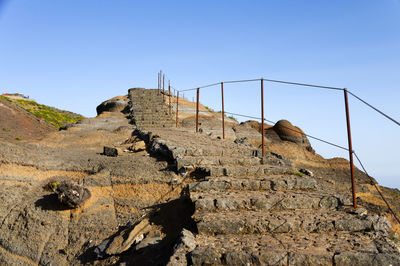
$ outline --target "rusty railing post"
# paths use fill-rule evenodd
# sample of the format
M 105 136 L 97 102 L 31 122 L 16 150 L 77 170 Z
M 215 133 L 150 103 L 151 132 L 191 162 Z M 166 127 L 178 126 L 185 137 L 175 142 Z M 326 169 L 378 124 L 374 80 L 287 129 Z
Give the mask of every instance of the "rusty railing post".
M 178 118 L 179 104 L 179 91 L 177 92 L 176 105 L 176 127 L 178 127 Z
M 199 88 L 197 88 L 197 95 L 196 110 L 196 132 L 198 132 L 199 115 Z
M 171 92 L 170 85 L 170 81 L 168 81 L 168 85 L 169 97 L 169 115 L 173 114 L 172 113 L 171 107 L 172 109 L 171 100 Z
M 352 140 L 351 136 L 350 119 L 349 111 L 348 98 L 347 90 L 345 87 L 344 90 L 345 105 L 346 117 L 347 126 L 348 140 L 349 153 L 350 165 L 350 171 L 352 188 L 353 206 L 355 208 L 357 208 L 356 196 L 355 183 L 354 166 L 353 157 Z
M 224 110 L 224 97 L 223 82 L 221 82 L 221 90 L 222 106 L 222 123 L 223 135 L 223 139 L 225 139 L 225 131 L 224 116 L 225 116 L 224 113 L 225 115 Z
M 263 158 L 265 154 L 264 137 L 264 93 L 263 78 L 261 78 L 261 121 L 261 127 L 262 145 L 262 156 Z
M 160 95 L 161 91 L 160 92 L 161 88 L 161 70 L 158 74 L 158 95 Z
M 162 86 L 163 92 L 163 104 L 165 100 L 165 74 L 163 74 L 163 79 L 162 84 L 163 82 Z

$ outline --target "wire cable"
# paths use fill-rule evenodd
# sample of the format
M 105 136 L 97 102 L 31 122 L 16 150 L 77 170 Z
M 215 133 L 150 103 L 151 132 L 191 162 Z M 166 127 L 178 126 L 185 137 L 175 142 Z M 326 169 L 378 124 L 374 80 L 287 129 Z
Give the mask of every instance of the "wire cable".
M 264 81 L 278 83 L 287 84 L 291 85 L 302 86 L 318 88 L 333 90 L 339 90 L 343 91 L 344 90 L 343 88 L 339 88 L 335 87 L 325 86 L 310 84 L 294 82 L 284 81 L 279 80 L 263 79 Z
M 361 161 L 355 152 L 353 150 L 353 154 L 354 154 L 356 158 L 363 170 L 366 175 L 370 178 L 371 182 L 374 186 L 377 191 L 382 199 L 385 203 L 390 211 L 393 215 L 397 222 L 400 224 L 400 220 L 397 216 L 396 214 L 390 206 L 389 204 L 379 189 L 378 186 L 371 176 L 369 175 Z
M 344 147 L 322 139 L 306 134 L 305 133 L 300 131 L 294 130 L 291 128 L 283 126 L 284 127 L 297 133 L 303 134 L 308 137 L 313 139 L 338 148 L 348 151 L 348 149 Z M 228 112 L 225 111 L 225 113 L 238 116 L 244 117 L 248 118 L 261 120 L 261 118 L 244 115 Z M 263 118 L 265 119 L 263 120 L 273 124 L 276 124 L 276 122 Z
M 350 94 L 357 99 L 371 108 L 393 122 L 399 126 L 400 126 L 400 122 L 399 122 L 392 118 L 388 115 L 384 113 L 375 107 L 368 103 L 364 100 L 359 97 L 350 91 L 346 91 Z
M 310 87 L 326 89 L 333 90 L 338 90 L 342 91 L 345 89 L 335 87 L 318 85 L 312 84 L 303 83 L 287 81 L 269 79 L 259 78 L 257 79 L 248 79 L 240 80 L 224 81 L 223 83 L 227 84 L 234 83 L 238 83 L 251 82 L 265 80 L 263 81 L 269 82 L 285 84 L 292 85 Z M 221 84 L 223 82 L 217 82 L 219 83 L 214 83 L 194 88 L 182 90 L 179 91 L 187 91 L 199 89 L 213 86 Z
M 242 80 L 226 81 L 222 82 L 225 84 L 234 83 L 241 83 L 248 82 L 261 81 L 261 79 L 259 78 L 257 79 L 252 79 Z
M 210 84 L 194 88 L 190 89 L 180 90 L 180 92 L 195 90 L 214 86 L 221 84 L 219 83 L 213 83 L 211 84 Z

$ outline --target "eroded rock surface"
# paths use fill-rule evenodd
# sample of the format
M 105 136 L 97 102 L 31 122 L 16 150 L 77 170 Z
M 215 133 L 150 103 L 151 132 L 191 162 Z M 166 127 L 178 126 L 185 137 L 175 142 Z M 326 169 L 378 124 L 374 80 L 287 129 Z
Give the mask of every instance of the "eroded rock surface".
M 399 264 L 400 254 L 392 219 L 385 209 L 370 200 L 371 179 L 356 170 L 360 201 L 368 204 L 357 210 L 347 209 L 351 204 L 350 185 L 347 168 L 349 163 L 343 159 L 325 160 L 309 151 L 303 146 L 287 140 L 275 141 L 266 137 L 266 156 L 261 159 L 260 146 L 254 139 L 260 139 L 260 135 L 255 129 L 242 125 L 233 125 L 231 133 L 234 137 L 223 140 L 207 133 L 206 123 L 203 133 L 194 133 L 194 128 L 173 128 L 170 120 L 161 121 L 161 126 L 147 121 L 155 117 L 151 110 L 135 113 L 142 121 L 138 129 L 120 112 L 104 112 L 98 117 L 84 120 L 37 143 L 2 143 L 0 154 L 0 264 L 11 265 L 255 265 L 392 265 Z M 49 184 L 62 184 L 72 180 L 81 187 L 68 186 L 82 197 L 87 189 L 91 196 L 82 202 L 74 202 L 69 206 L 59 205 L 56 194 L 42 188 Z M 144 92 L 140 88 L 138 97 L 131 95 L 130 99 L 150 103 L 155 96 L 159 100 L 160 96 L 157 91 Z M 118 157 L 102 156 L 104 146 L 119 149 Z M 381 210 L 386 216 L 378 215 Z

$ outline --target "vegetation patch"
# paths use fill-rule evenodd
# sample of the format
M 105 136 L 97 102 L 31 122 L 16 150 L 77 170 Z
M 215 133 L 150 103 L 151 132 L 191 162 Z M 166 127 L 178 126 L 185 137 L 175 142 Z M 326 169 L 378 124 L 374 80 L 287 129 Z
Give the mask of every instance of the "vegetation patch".
M 293 175 L 300 176 L 298 177 L 303 177 L 304 175 L 304 174 L 298 171 L 294 172 L 293 171 Z
M 0 95 L 0 99 L 5 100 L 11 102 L 12 102 L 11 99 L 3 95 Z
M 239 121 L 233 116 L 228 116 L 228 118 L 229 118 L 237 122 Z
M 25 110 L 30 113 L 31 113 L 41 120 L 51 124 L 57 128 L 59 128 L 64 125 L 70 123 L 75 123 L 85 118 L 79 115 L 75 115 L 71 113 L 59 110 L 45 105 L 39 104 L 34 101 L 30 101 L 19 99 L 12 100 L 9 98 L 4 96 L 0 96 L 3 100 L 3 98 L 11 102 Z

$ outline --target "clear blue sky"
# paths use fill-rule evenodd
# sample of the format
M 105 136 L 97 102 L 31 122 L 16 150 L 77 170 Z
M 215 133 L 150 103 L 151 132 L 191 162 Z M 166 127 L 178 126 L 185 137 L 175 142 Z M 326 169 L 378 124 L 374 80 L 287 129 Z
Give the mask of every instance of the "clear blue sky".
M 0 92 L 19 92 L 28 94 L 39 102 L 91 116 L 95 116 L 95 107 L 102 101 L 117 95 L 124 95 L 130 87 L 157 87 L 157 72 L 161 69 L 166 72 L 175 88 L 184 89 L 220 81 L 261 77 L 346 87 L 399 120 L 400 118 L 399 104 L 400 94 L 400 0 L 308 1 L 167 1 L 71 0 L 65 1 L 43 0 L 0 0 Z M 265 84 L 266 117 L 272 120 L 288 119 L 308 133 L 347 146 L 342 93 L 338 92 Z M 371 173 L 384 185 L 400 187 L 399 127 L 350 98 L 350 109 L 353 129 L 354 147 Z M 259 117 L 259 83 L 226 86 L 226 110 Z M 218 110 L 220 100 L 219 87 L 201 91 L 201 102 Z M 345 152 L 312 142 L 317 151 L 326 157 L 340 156 L 347 157 Z

